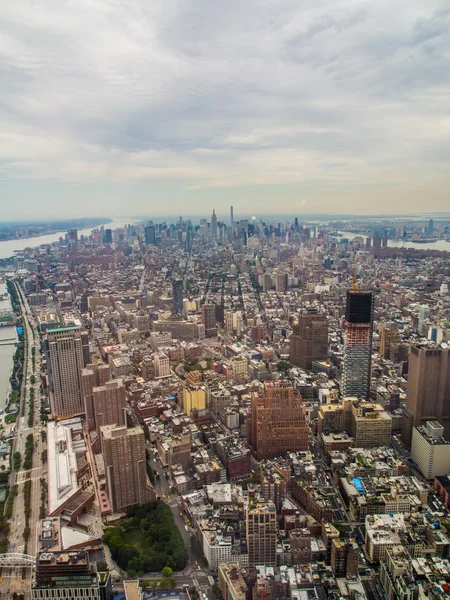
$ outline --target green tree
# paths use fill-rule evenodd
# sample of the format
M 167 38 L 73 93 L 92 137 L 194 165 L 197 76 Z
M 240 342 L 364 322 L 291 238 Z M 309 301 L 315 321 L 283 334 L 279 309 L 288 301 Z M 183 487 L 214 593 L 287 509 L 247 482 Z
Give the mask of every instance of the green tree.
M 153 580 L 151 584 L 152 589 L 155 590 L 159 587 L 159 582 L 157 580 Z
M 141 586 L 143 590 L 147 590 L 147 589 L 149 586 L 149 581 L 147 579 L 143 579 L 141 582 Z
M 173 569 L 167 566 L 162 569 L 162 575 L 167 578 L 171 576 L 173 572 Z
M 167 579 L 168 583 L 168 585 L 169 589 L 173 589 L 176 588 L 177 584 L 175 577 L 172 576 Z
M 159 585 L 160 589 L 168 589 L 169 585 L 168 584 L 168 580 L 165 578 L 164 578 L 160 581 Z

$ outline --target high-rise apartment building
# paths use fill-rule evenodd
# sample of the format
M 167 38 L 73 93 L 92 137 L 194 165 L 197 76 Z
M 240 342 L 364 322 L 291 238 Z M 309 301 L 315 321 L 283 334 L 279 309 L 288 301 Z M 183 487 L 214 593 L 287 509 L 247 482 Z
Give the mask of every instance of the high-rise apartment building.
M 247 543 L 249 558 L 249 565 L 252 569 L 257 565 L 275 566 L 276 562 L 277 519 L 276 510 L 275 505 L 270 500 L 269 502 L 259 503 L 255 505 L 250 505 L 247 511 L 246 520 Z
M 347 291 L 347 301 L 345 317 L 345 335 L 344 356 L 341 388 L 343 397 L 356 397 L 360 399 L 368 399 L 370 390 L 372 342 L 373 334 L 373 295 L 371 291 L 353 289 Z
M 312 370 L 312 361 L 319 360 L 326 360 L 328 355 L 328 323 L 324 315 L 314 308 L 304 309 L 298 314 L 297 320 L 293 326 L 293 333 L 290 338 L 290 360 L 292 364 L 307 370 Z
M 412 345 L 410 350 L 406 407 L 412 421 L 410 428 L 422 425 L 424 421 L 436 420 L 443 425 L 445 438 L 450 439 L 450 363 L 449 348 L 441 346 L 431 342 L 423 342 L 425 343 Z M 409 440 L 405 440 L 408 446 Z
M 108 364 L 98 363 L 88 364 L 82 371 L 81 374 L 82 387 L 86 417 L 89 431 L 93 431 L 96 427 L 95 414 L 93 399 L 93 389 L 100 386 L 104 386 L 106 382 L 110 380 L 111 376 L 110 367 Z
M 289 451 L 293 452 L 307 449 L 308 443 L 308 427 L 305 416 L 305 411 L 299 395 L 295 393 L 293 387 L 287 382 L 265 382 L 262 394 L 254 394 L 252 401 L 247 428 L 248 442 L 255 456 L 259 460 L 280 456 Z
M 156 496 L 148 481 L 146 466 L 145 439 L 143 430 L 139 427 L 130 428 L 107 425 L 100 428 L 102 444 L 102 451 L 105 469 L 108 496 L 113 512 L 118 513 L 123 512 L 133 505 L 146 503 L 154 500 Z
M 84 366 L 81 329 L 74 326 L 47 330 L 46 346 L 48 354 L 51 411 L 54 417 L 59 417 L 79 414 L 85 412 L 81 378 L 81 372 Z
M 176 315 L 183 315 L 183 279 L 174 279 L 172 282 L 172 287 L 173 309 L 173 313 Z
M 202 322 L 205 327 L 205 335 L 207 338 L 216 337 L 217 335 L 216 312 L 216 308 L 214 304 L 204 304 L 202 307 Z
M 93 404 L 95 419 L 95 425 L 99 436 L 101 426 L 108 425 L 126 426 L 126 399 L 125 388 L 122 379 L 116 379 L 106 382 L 104 386 L 93 387 Z

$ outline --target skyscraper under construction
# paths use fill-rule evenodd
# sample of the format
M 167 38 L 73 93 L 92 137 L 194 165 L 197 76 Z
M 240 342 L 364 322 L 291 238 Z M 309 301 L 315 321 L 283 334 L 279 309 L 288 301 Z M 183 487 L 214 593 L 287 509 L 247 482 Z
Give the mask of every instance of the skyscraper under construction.
M 362 399 L 368 399 L 370 390 L 372 341 L 373 333 L 373 295 L 371 291 L 353 289 L 347 291 L 347 300 L 344 326 L 345 330 L 344 360 L 343 365 L 341 388 L 343 397 L 353 396 Z

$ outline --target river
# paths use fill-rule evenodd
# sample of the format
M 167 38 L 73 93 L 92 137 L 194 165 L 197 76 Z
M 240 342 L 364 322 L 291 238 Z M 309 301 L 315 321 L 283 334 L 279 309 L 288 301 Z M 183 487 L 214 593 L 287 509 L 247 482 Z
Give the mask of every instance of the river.
M 437 250 L 450 251 L 450 242 L 443 240 L 439 240 L 434 242 L 424 243 L 416 243 L 408 241 L 398 240 L 394 240 L 388 239 L 388 247 L 399 247 L 411 248 L 421 250 Z M 361 237 L 365 240 L 368 236 L 351 232 L 341 231 L 337 232 L 345 238 L 350 240 L 350 241 L 356 237 Z
M 14 250 L 23 250 L 30 247 L 33 248 L 45 244 L 51 244 L 58 241 L 60 237 L 64 237 L 65 232 L 54 232 L 56 233 L 46 235 L 4 241 L 0 242 L 0 259 L 8 258 L 14 255 Z M 104 227 L 112 230 L 124 227 L 125 225 L 133 223 L 133 219 L 126 220 L 114 220 L 109 223 L 105 223 Z M 78 231 L 78 236 L 82 235 L 87 236 L 95 229 L 99 229 L 102 225 L 97 226 Z

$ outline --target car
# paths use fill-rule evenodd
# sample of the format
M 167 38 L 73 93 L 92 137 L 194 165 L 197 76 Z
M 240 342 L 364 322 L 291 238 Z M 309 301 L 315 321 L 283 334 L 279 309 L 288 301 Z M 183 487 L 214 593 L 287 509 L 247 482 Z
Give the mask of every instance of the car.
M 187 533 L 189 529 L 187 525 L 185 525 L 185 530 Z
M 199 565 L 198 561 L 196 560 L 195 562 L 195 566 L 198 567 Z
M 180 516 L 181 517 L 182 517 L 182 513 L 181 510 L 179 514 Z

